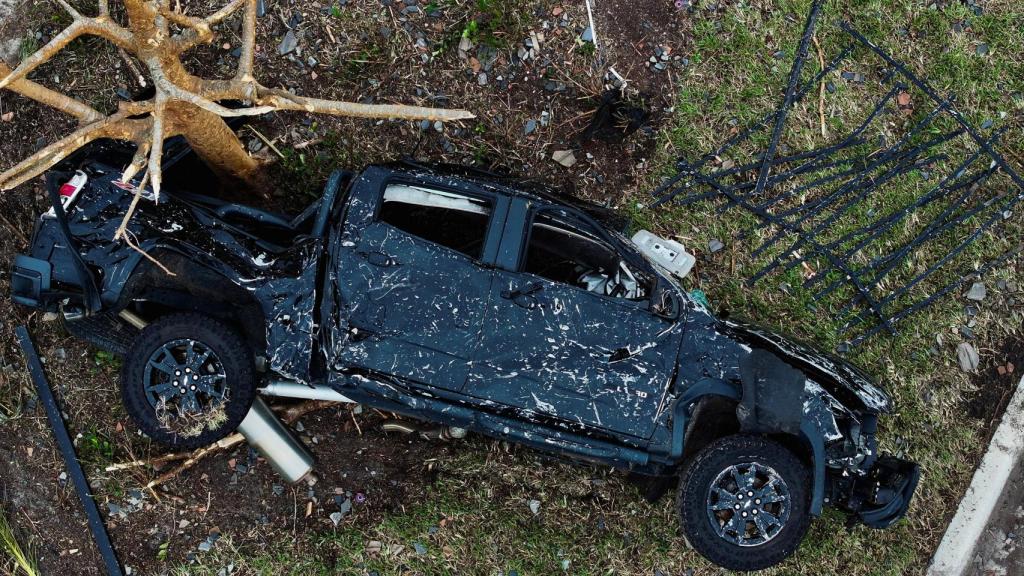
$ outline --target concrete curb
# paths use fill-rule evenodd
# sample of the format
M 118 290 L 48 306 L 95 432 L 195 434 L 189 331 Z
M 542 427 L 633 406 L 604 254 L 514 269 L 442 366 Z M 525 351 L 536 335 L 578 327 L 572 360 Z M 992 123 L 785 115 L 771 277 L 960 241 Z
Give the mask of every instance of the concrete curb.
M 1024 452 L 1024 378 L 1022 378 L 1013 397 L 1010 402 L 965 495 L 938 548 L 927 571 L 928 576 L 960 576 L 966 573 L 970 566 L 975 547 L 980 539 L 995 508 L 1012 471 Z

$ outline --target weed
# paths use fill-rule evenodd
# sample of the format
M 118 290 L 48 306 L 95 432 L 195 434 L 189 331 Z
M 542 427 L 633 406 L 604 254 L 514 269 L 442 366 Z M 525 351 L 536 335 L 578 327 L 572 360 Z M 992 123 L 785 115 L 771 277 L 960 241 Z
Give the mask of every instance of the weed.
M 110 352 L 103 350 L 97 350 L 94 355 L 94 363 L 96 367 L 104 370 L 115 371 L 119 371 L 122 365 L 122 359 Z
M 33 35 L 27 35 L 22 41 L 18 49 L 19 61 L 23 60 L 35 53 L 40 48 L 39 43 Z
M 36 576 L 40 574 L 37 561 L 28 548 L 23 546 L 18 540 L 13 527 L 4 513 L 0 510 L 0 543 L 3 558 L 0 558 L 0 568 L 3 573 L 15 576 L 22 574 L 26 576 Z
M 83 461 L 102 464 L 113 460 L 115 449 L 114 444 L 104 435 L 93 428 L 79 436 L 78 446 L 79 456 Z
M 159 545 L 158 550 L 156 556 L 157 560 L 162 562 L 166 561 L 168 554 L 170 541 L 165 541 Z

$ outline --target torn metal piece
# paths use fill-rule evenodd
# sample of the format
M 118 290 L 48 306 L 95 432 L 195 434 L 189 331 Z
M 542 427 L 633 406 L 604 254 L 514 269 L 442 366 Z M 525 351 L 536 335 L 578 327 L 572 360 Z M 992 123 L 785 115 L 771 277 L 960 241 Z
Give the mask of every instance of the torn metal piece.
M 76 455 L 73 443 L 69 435 L 58 405 L 47 380 L 39 357 L 26 326 L 18 326 L 16 331 L 26 362 L 28 370 L 35 384 L 37 393 L 45 410 L 66 467 L 88 518 L 88 524 L 105 565 L 107 573 L 111 576 L 120 576 L 122 572 L 121 567 L 101 516 L 94 500 L 91 495 L 91 489 Z

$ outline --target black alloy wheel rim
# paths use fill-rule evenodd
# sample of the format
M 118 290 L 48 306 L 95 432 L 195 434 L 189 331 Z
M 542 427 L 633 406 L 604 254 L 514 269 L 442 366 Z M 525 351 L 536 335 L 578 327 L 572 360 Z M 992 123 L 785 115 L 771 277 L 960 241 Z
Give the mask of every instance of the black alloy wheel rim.
M 721 471 L 710 485 L 707 496 L 707 515 L 713 529 L 719 537 L 732 544 L 744 547 L 763 545 L 777 536 L 788 521 L 791 509 L 790 491 L 782 477 L 771 467 L 754 462 L 731 465 Z
M 144 375 L 145 396 L 151 407 L 171 413 L 176 411 L 178 416 L 195 415 L 220 405 L 226 398 L 226 376 L 224 368 L 217 354 L 207 345 L 197 340 L 185 338 L 168 342 L 157 348 L 150 356 L 146 364 Z

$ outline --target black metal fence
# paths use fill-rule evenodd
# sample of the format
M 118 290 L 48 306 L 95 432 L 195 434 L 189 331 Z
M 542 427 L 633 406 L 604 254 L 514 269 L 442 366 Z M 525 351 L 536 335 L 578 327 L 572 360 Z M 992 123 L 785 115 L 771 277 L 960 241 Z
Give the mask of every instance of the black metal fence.
M 1011 239 L 1009 250 L 979 263 L 974 242 L 1006 225 L 1024 196 L 1024 180 L 997 149 L 1007 129 L 987 120 L 977 128 L 957 109 L 954 96 L 944 96 L 845 21 L 837 24 L 849 43 L 814 75 L 804 74 L 810 46 L 821 12 L 821 2 L 815 2 L 808 15 L 781 106 L 728 139 L 724 144 L 694 161 L 678 160 L 675 174 L 654 191 L 652 206 L 717 201 L 719 213 L 738 208 L 757 216 L 759 232 L 745 235 L 763 240 L 750 254 L 763 264 L 747 280 L 752 285 L 774 272 L 800 268 L 804 287 L 812 291 L 815 303 L 837 291 L 847 296 L 836 312 L 843 320 L 843 336 L 852 347 L 881 331 L 896 332 L 896 324 L 974 279 L 1018 257 L 1024 248 L 1021 238 Z M 881 94 L 864 120 L 846 135 L 819 149 L 779 153 L 791 111 L 855 54 L 870 56 L 878 61 L 877 87 Z M 922 194 L 890 205 L 885 196 L 910 176 L 928 179 Z M 889 142 L 879 124 L 902 126 L 902 135 Z M 906 110 L 910 101 L 919 104 L 916 112 Z M 767 149 L 758 150 L 767 133 Z M 924 101 L 931 106 L 926 114 L 920 106 Z

